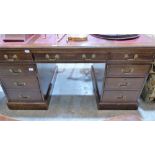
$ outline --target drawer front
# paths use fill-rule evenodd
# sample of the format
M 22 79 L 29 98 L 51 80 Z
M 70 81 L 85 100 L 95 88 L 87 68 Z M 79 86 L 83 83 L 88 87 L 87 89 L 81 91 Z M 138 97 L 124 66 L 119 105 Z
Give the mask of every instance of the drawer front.
M 11 64 L 13 65 L 9 64 L 0 64 L 0 76 L 11 75 L 15 76 L 24 75 L 34 75 L 36 71 L 36 65 L 32 64 Z
M 32 55 L 29 50 L 18 50 L 8 51 L 10 50 L 2 51 L 0 49 L 0 61 L 12 62 L 21 61 L 30 61 L 31 60 L 32 61 L 33 60 Z
M 39 84 L 37 78 L 32 76 L 28 76 L 23 77 L 19 77 L 21 78 L 17 77 L 19 78 L 15 77 L 10 77 L 12 78 L 8 77 L 5 77 L 1 78 L 2 85 L 6 88 L 4 89 L 17 89 L 22 88 L 22 89 L 26 88 L 39 89 Z
M 117 52 L 115 53 L 111 53 L 111 60 L 117 60 L 132 61 L 141 61 L 146 60 L 150 61 L 153 60 L 153 54 L 151 53 L 144 54 L 146 53 L 127 52 L 121 53 L 122 52 Z
M 136 102 L 138 98 L 140 93 L 138 92 L 140 91 L 104 91 L 101 101 L 102 99 L 102 102 L 112 102 L 121 103 L 125 102 L 123 103 L 127 102 L 125 103 L 130 102 Z
M 85 62 L 98 61 L 102 61 L 107 60 L 107 54 L 95 53 L 91 52 L 93 53 L 88 52 L 90 53 L 83 52 L 85 53 L 74 53 L 74 50 L 73 52 L 57 53 L 35 53 L 34 55 L 35 61 L 39 61 L 40 63 L 40 61 L 51 62 L 59 62 L 61 61 L 66 62 L 70 61 L 68 62 L 74 62 L 78 61 Z
M 43 101 L 43 99 L 41 95 L 40 91 L 36 90 L 31 90 L 27 89 L 23 90 L 24 89 L 20 90 L 15 90 L 17 89 L 13 90 L 15 89 L 10 89 L 6 91 L 7 97 L 8 97 L 8 101 L 13 102 L 13 101 L 17 102 L 24 101 L 31 101 L 29 102 L 34 101 Z
M 145 79 L 143 78 L 106 78 L 105 83 L 105 90 L 141 90 Z
M 107 77 L 145 77 L 149 72 L 151 65 L 107 65 L 107 71 L 106 73 Z

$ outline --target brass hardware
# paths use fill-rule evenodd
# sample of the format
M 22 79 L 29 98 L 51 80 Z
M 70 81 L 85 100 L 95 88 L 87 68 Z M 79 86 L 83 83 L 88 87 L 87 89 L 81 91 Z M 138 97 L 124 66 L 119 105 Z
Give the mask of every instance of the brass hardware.
M 133 72 L 134 70 L 134 68 L 124 68 L 120 70 L 122 71 L 122 73 L 128 74 Z
M 5 54 L 4 57 L 7 61 L 8 57 L 9 59 L 8 55 Z
M 92 54 L 92 59 L 95 59 L 96 58 L 96 54 Z
M 55 56 L 56 61 L 57 60 L 61 57 L 57 54 Z
M 19 95 L 20 98 L 26 99 L 30 98 L 30 96 Z
M 119 96 L 115 97 L 120 100 L 126 100 L 126 96 L 121 95 Z
M 135 54 L 134 56 L 134 60 L 138 58 L 139 57 L 138 54 Z
M 51 58 L 50 57 L 49 54 L 46 54 L 45 57 L 47 59 Z
M 15 69 L 9 69 L 9 72 L 16 74 L 23 72 L 22 71 L 21 69 L 13 70 Z
M 4 57 L 5 60 L 9 61 L 13 61 L 17 59 L 18 58 L 16 54 L 13 55 L 12 58 L 9 59 L 9 56 L 5 54 Z
M 135 54 L 133 57 L 133 59 L 129 59 L 129 55 L 127 54 L 125 54 L 124 57 L 125 59 L 131 61 L 135 60 L 139 57 L 138 54 Z
M 14 82 L 14 85 L 18 86 L 22 87 L 20 86 L 25 86 L 27 84 L 24 82 Z
M 90 61 L 96 58 L 96 54 L 92 54 L 91 57 L 92 58 L 87 58 L 86 54 L 82 54 L 82 56 L 81 56 L 83 60 L 88 61 Z
M 13 59 L 17 59 L 18 58 L 16 54 L 12 56 Z
M 50 58 L 50 56 L 51 55 L 47 54 L 46 53 L 45 58 L 51 61 L 55 61 L 59 59 L 60 59 L 60 58 L 59 54 L 57 54 L 53 57 L 55 58 Z
M 123 87 L 127 87 L 129 83 L 127 82 L 122 83 L 124 82 L 122 82 L 118 84 L 120 85 L 118 86 Z
M 82 54 L 82 59 L 86 59 L 87 58 L 85 54 Z
M 124 56 L 125 59 L 128 59 L 129 57 L 128 53 L 127 55 L 126 53 Z

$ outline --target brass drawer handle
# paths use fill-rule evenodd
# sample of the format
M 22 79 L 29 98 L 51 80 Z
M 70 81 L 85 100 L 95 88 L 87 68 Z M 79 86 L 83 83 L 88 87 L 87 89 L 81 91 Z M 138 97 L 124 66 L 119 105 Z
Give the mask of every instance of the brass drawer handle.
M 134 70 L 134 68 L 124 68 L 120 70 L 122 71 L 122 73 L 128 74 L 133 72 Z
M 136 54 L 134 56 L 134 60 L 136 60 L 139 56 L 140 55 Z
M 48 54 L 46 54 L 45 57 L 47 59 L 50 61 L 55 61 L 60 59 L 60 58 L 59 54 L 57 54 L 53 57 L 55 58 L 50 58 L 50 55 Z
M 126 96 L 120 95 L 116 97 L 117 99 L 122 100 L 126 100 Z
M 24 82 L 14 82 L 14 85 L 21 87 L 21 86 L 25 86 L 27 84 Z
M 126 87 L 130 84 L 127 82 L 122 82 L 118 84 L 120 85 L 118 86 L 122 87 Z
M 92 58 L 87 58 L 86 54 L 82 54 L 81 58 L 86 61 L 90 61 L 96 58 L 96 54 L 92 54 L 91 57 Z
M 6 54 L 5 53 L 4 58 L 5 60 L 10 61 L 14 61 L 18 59 L 18 57 L 15 53 L 12 57 L 13 58 L 8 58 L 10 57 Z
M 23 95 L 19 95 L 20 98 L 27 99 L 31 97 L 27 95 L 28 96 Z
M 125 54 L 124 57 L 124 59 L 131 61 L 135 60 L 140 56 L 137 54 L 135 54 L 132 59 L 129 59 L 129 55 L 127 54 Z
M 14 70 L 16 69 L 9 69 L 9 72 L 16 74 L 18 74 L 22 72 L 22 70 L 20 69 Z

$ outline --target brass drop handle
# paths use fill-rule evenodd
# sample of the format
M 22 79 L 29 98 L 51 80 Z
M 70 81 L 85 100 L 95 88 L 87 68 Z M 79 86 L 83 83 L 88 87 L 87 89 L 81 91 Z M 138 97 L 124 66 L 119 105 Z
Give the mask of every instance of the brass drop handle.
M 120 95 L 116 97 L 117 99 L 122 100 L 126 100 L 126 96 Z
M 55 61 L 60 59 L 60 57 L 57 53 L 54 57 L 55 58 L 51 58 L 49 54 L 46 54 L 45 57 L 47 59 L 50 61 Z
M 87 59 L 87 58 L 86 54 L 82 54 L 82 59 L 85 59 L 83 60 Z
M 124 56 L 125 59 L 128 59 L 129 57 L 128 53 L 127 55 L 126 53 Z
M 96 57 L 96 54 L 92 54 L 91 57 L 93 59 L 97 58 Z
M 134 70 L 134 68 L 124 68 L 120 70 L 123 72 L 121 73 L 127 74 L 132 73 Z
M 5 53 L 4 58 L 5 60 L 9 61 L 13 61 L 19 58 L 18 57 L 15 53 L 12 57 L 13 58 L 8 58 L 10 57 L 6 54 Z
M 86 54 L 82 54 L 82 56 L 81 56 L 83 60 L 88 61 L 90 61 L 96 58 L 96 54 L 92 54 L 91 57 L 92 58 L 87 58 Z
M 122 82 L 118 84 L 120 85 L 118 86 L 123 87 L 127 87 L 129 83 L 127 82 Z
M 138 54 L 135 54 L 134 56 L 134 60 L 135 60 L 139 57 Z
M 27 95 L 28 96 L 23 95 L 19 95 L 20 98 L 27 99 L 31 97 Z
M 25 86 L 27 84 L 24 82 L 14 82 L 14 85 L 21 87 L 21 86 Z
M 22 72 L 22 70 L 20 69 L 15 70 L 13 69 L 9 69 L 9 72 L 16 74 L 18 74 Z
M 9 59 L 9 56 L 5 54 L 4 57 L 4 59 L 7 59 L 5 60 Z
M 14 60 L 18 58 L 18 57 L 15 53 L 12 57 Z
M 133 58 L 131 59 L 129 59 L 129 55 L 127 54 L 125 54 L 124 57 L 126 60 L 132 60 L 130 61 L 135 60 L 140 56 L 138 54 L 134 54 Z

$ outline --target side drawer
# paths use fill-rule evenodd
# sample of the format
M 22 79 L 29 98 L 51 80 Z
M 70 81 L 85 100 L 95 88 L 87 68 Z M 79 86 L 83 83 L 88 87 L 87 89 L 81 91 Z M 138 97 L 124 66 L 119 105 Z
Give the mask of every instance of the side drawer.
M 130 102 L 136 102 L 139 96 L 140 92 L 138 91 L 104 91 L 101 101 L 102 102 L 112 102 L 116 103 L 114 102 L 118 103 L 118 102 L 120 103 L 127 102 L 125 103 Z
M 39 90 L 28 89 L 22 90 L 24 89 L 20 90 L 12 89 L 8 89 L 7 91 L 6 89 L 6 94 L 8 98 L 8 101 L 13 102 L 28 101 L 32 102 L 33 101 L 43 101 L 42 95 L 41 94 Z
M 6 89 L 17 89 L 21 88 L 22 89 L 26 88 L 39 89 L 39 83 L 37 78 L 33 76 L 21 76 L 23 77 L 19 76 L 21 77 L 2 77 L 1 80 L 2 84 L 5 88 Z
M 105 88 L 103 89 L 108 90 L 141 90 L 144 82 L 145 78 L 106 78 L 105 83 Z
M 106 72 L 106 76 L 109 77 L 145 77 L 149 72 L 151 65 L 107 65 Z
M 20 50 L 0 50 L 0 61 L 12 62 L 21 61 L 31 61 L 33 60 L 32 55 L 30 52 L 30 50 L 26 50 L 22 49 Z
M 132 61 L 149 61 L 153 60 L 153 53 L 142 53 L 136 52 L 138 53 L 134 52 L 128 52 L 130 51 L 126 52 L 121 52 L 111 53 L 111 60 L 117 60 Z
M 1 63 L 0 66 L 0 76 L 3 76 L 8 75 L 6 76 L 12 75 L 16 76 L 21 75 L 31 75 L 35 74 L 35 73 L 37 69 L 36 70 L 36 65 L 34 64 L 5 64 Z

